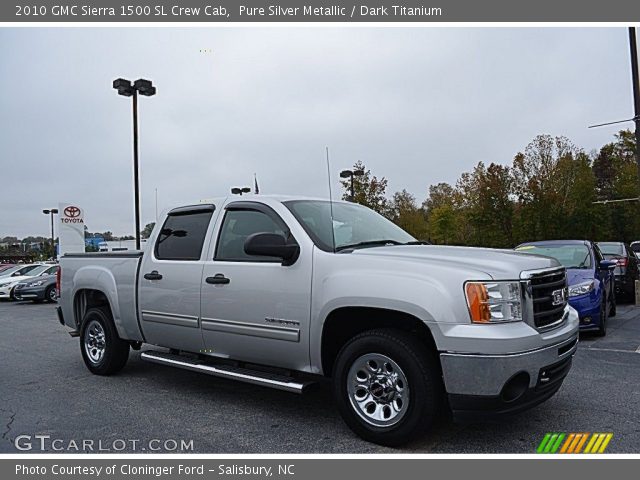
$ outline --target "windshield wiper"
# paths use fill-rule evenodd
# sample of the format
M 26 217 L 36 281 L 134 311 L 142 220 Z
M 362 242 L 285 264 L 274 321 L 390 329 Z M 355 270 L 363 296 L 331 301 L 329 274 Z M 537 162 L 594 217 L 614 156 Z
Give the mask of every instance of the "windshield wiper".
M 337 252 L 349 249 L 372 246 L 400 245 L 403 243 L 394 240 L 382 239 L 380 240 L 375 240 L 359 242 L 357 243 L 344 245 L 336 247 L 335 250 Z

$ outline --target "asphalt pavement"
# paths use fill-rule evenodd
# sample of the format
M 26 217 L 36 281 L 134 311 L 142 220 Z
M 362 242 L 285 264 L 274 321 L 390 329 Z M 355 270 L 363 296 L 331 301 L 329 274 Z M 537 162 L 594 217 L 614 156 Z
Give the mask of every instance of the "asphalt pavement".
M 560 391 L 552 399 L 529 411 L 510 417 L 460 422 L 444 420 L 420 440 L 399 449 L 384 448 L 359 439 L 344 424 L 337 413 L 328 386 L 318 384 L 301 396 L 143 362 L 133 350 L 129 362 L 120 374 L 110 377 L 92 376 L 82 362 L 78 339 L 68 336 L 68 329 L 58 324 L 53 305 L 22 302 L 0 302 L 0 453 L 56 451 L 73 454 L 78 451 L 183 453 L 191 451 L 203 453 L 533 453 L 546 432 L 614 432 L 607 453 L 640 453 L 640 307 L 618 306 L 618 315 L 610 320 L 608 335 L 603 338 L 583 335 L 570 373 Z

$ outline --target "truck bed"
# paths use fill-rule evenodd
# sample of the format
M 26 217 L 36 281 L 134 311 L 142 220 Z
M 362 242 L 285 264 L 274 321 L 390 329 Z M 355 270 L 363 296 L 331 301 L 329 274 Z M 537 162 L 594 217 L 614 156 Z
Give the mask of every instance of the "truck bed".
M 81 295 L 92 294 L 87 292 L 95 290 L 106 294 L 117 331 L 121 338 L 136 341 L 143 341 L 143 335 L 139 324 L 137 312 L 137 280 L 143 252 L 138 250 L 131 251 L 105 252 L 71 253 L 63 255 L 60 260 L 61 272 L 61 292 L 60 303 L 64 316 L 65 325 L 77 330 L 80 318 L 76 318 L 74 306 L 75 299 Z

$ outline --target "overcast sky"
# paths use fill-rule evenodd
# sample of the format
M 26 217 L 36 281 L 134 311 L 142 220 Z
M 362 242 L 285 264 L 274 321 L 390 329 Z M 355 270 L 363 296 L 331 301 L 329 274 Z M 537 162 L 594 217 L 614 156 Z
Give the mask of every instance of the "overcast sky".
M 565 135 L 588 152 L 611 140 L 616 128 L 586 129 L 589 124 L 632 117 L 632 107 L 627 28 L 12 28 L 0 28 L 0 236 L 48 235 L 48 219 L 40 211 L 61 201 L 75 202 L 86 210 L 86 223 L 92 231 L 110 230 L 119 235 L 133 234 L 131 100 L 118 96 L 110 84 L 116 77 L 152 79 L 159 89 L 156 97 L 140 99 L 140 130 L 142 225 L 155 219 L 154 189 L 158 189 L 160 209 L 227 193 L 231 186 L 251 185 L 256 172 L 262 193 L 327 195 L 324 148 L 329 145 L 336 189 L 338 171 L 360 159 L 377 175 L 389 178 L 389 195 L 405 187 L 422 202 L 430 184 L 453 181 L 479 161 L 507 164 L 537 134 Z

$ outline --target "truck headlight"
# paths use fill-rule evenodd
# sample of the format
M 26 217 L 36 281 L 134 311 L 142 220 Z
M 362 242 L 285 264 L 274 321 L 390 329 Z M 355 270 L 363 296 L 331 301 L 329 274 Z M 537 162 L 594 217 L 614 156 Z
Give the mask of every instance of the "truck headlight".
M 489 281 L 485 282 L 465 282 L 465 293 L 472 323 L 495 323 L 521 321 L 523 319 L 522 312 L 522 303 L 521 286 L 519 282 L 501 282 Z
M 595 288 L 595 284 L 593 280 L 574 285 L 569 287 L 569 297 L 573 297 L 586 294 L 592 292 Z

